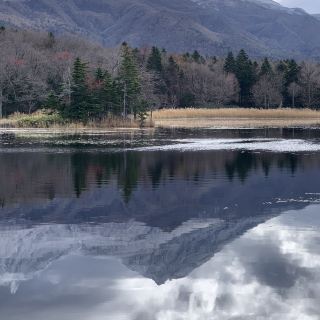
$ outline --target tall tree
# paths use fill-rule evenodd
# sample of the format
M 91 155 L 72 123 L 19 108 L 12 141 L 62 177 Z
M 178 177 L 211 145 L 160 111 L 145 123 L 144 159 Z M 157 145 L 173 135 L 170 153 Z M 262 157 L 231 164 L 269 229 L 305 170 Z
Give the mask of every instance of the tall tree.
M 89 90 L 87 82 L 87 64 L 81 61 L 79 57 L 75 61 L 73 67 L 72 75 L 71 98 L 71 103 L 69 107 L 67 107 L 66 114 L 70 119 L 86 122 L 90 119 L 95 118 L 101 115 L 102 108 L 100 103 L 94 99 L 94 95 L 92 91 Z
M 244 50 L 241 50 L 237 56 L 236 61 L 235 74 L 239 83 L 240 90 L 239 99 L 239 106 L 250 106 L 252 102 L 252 89 L 256 81 L 256 69 L 254 65 Z
M 152 51 L 148 59 L 147 65 L 147 69 L 150 70 L 160 73 L 163 71 L 162 58 L 160 51 L 157 47 L 152 47 Z
M 121 113 L 120 108 L 120 99 L 121 93 L 118 88 L 116 83 L 113 79 L 111 75 L 107 70 L 104 75 L 104 78 L 102 90 L 103 90 L 102 94 L 102 98 L 104 111 L 106 114 L 110 113 L 119 114 Z
M 197 50 L 195 50 L 192 55 L 192 59 L 197 63 L 202 63 L 204 59 L 203 58 Z
M 127 116 L 128 112 L 135 115 L 136 113 L 135 107 L 136 108 L 141 90 L 139 75 L 139 73 L 131 50 L 127 44 L 122 44 L 122 59 L 119 71 L 119 83 L 121 88 L 122 94 L 123 117 Z
M 233 52 L 229 52 L 226 59 L 225 60 L 224 67 L 224 71 L 228 73 L 235 73 L 236 71 L 236 62 L 234 57 Z
M 263 62 L 261 66 L 259 76 L 270 75 L 274 74 L 273 73 L 273 70 L 271 65 L 268 59 L 269 58 L 264 58 Z
M 177 106 L 180 99 L 180 84 L 179 84 L 181 77 L 181 71 L 173 56 L 169 56 L 168 63 L 166 67 L 165 74 L 165 81 L 167 89 L 168 101 L 170 106 L 173 107 Z
M 299 85 L 300 76 L 301 68 L 294 59 L 290 59 L 288 60 L 280 61 L 277 68 L 278 72 L 282 73 L 283 77 L 283 88 L 282 92 L 284 104 L 285 106 L 289 106 L 296 105 L 297 103 L 296 94 L 298 91 L 297 89 Z
M 87 71 L 87 64 L 81 61 L 79 57 L 75 61 L 73 67 L 72 75 L 71 98 L 71 104 L 67 113 L 70 118 L 77 120 L 84 120 L 86 117 L 88 98 L 88 90 L 86 81 Z

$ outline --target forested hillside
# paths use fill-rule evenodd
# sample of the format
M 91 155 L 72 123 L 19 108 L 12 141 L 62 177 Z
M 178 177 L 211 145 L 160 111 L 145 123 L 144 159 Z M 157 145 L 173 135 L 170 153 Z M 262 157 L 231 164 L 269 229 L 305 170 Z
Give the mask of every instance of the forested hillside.
M 115 49 L 108 49 L 96 44 L 73 37 L 57 37 L 51 33 L 41 33 L 1 28 L 0 35 L 1 56 L 0 61 L 0 114 L 6 116 L 15 112 L 30 113 L 42 108 L 56 110 L 65 117 L 76 120 L 84 121 L 95 118 L 100 119 L 112 114 L 125 116 L 129 114 L 142 116 L 145 111 L 162 107 L 205 107 L 234 106 L 269 108 L 274 107 L 308 107 L 317 108 L 320 101 L 320 67 L 317 63 L 297 62 L 291 59 L 270 61 L 266 58 L 256 61 L 251 60 L 244 50 L 230 54 L 226 57 L 218 57 L 214 55 L 202 56 L 197 51 L 183 54 L 172 54 L 160 48 L 132 48 L 125 43 Z
M 297 58 L 320 58 L 319 50 L 320 44 L 320 20 L 300 9 L 289 9 L 272 0 L 0 0 L 0 21 L 5 25 L 23 29 L 42 30 L 59 34 L 77 34 L 83 37 L 97 41 L 108 47 L 114 47 L 125 41 L 135 47 L 152 46 L 165 47 L 168 51 L 181 53 L 196 49 L 203 54 L 212 54 L 225 55 L 231 49 L 238 51 L 243 47 L 251 56 L 260 57 L 266 54 L 270 57 L 284 58 L 290 56 Z

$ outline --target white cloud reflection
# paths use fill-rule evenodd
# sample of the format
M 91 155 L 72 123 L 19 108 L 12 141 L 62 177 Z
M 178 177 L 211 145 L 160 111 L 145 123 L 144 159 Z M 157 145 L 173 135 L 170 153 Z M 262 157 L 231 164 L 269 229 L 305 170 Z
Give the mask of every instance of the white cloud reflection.
M 179 280 L 170 281 L 159 287 L 144 279 L 122 279 L 117 282 L 117 290 L 124 293 L 124 301 L 129 301 L 133 308 L 130 315 L 126 319 L 188 320 L 259 319 L 319 319 L 320 309 L 316 301 L 320 301 L 320 249 L 313 245 L 320 243 L 320 236 L 319 232 L 320 218 L 317 207 L 310 207 L 302 213 L 291 213 L 282 217 L 274 219 L 252 230 L 219 253 L 210 261 L 193 272 L 189 277 Z M 308 216 L 314 222 L 310 225 L 298 219 L 299 215 Z M 138 288 L 137 294 L 131 294 Z
M 7 295 L 0 287 L 0 300 L 1 319 L 8 320 L 20 319 L 22 313 L 28 314 L 30 319 L 43 320 L 44 314 L 46 320 L 181 320 L 203 320 L 258 319 L 314 320 L 319 319 L 320 309 L 319 303 L 320 299 L 320 221 L 319 206 L 310 206 L 303 210 L 286 214 L 258 226 L 227 246 L 208 262 L 192 272 L 187 278 L 169 281 L 159 287 L 154 281 L 144 278 L 122 265 L 120 261 L 113 258 L 104 259 L 100 258 L 70 256 L 55 263 L 35 279 L 23 283 L 15 296 Z

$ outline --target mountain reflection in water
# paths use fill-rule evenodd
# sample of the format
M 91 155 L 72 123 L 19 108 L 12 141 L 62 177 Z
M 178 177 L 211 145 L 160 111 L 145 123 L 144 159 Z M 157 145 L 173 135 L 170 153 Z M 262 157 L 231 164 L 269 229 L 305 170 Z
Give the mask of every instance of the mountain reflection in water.
M 284 314 L 286 319 L 316 319 L 320 312 L 317 302 L 320 294 L 320 248 L 320 217 L 318 213 L 320 206 L 320 153 L 282 153 L 242 151 L 160 152 L 141 152 L 121 150 L 117 152 L 83 152 L 77 149 L 70 152 L 47 152 L 40 149 L 36 152 L 0 152 L 0 301 L 1 319 L 8 320 L 21 319 L 21 314 L 26 314 L 28 319 L 60 319 L 64 320 L 105 319 L 260 319 L 277 319 Z

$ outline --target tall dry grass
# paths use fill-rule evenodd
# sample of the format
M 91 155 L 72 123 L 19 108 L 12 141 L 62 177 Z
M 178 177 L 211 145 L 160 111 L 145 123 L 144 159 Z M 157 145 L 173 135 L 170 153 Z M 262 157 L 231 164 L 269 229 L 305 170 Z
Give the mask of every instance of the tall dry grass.
M 215 118 L 224 119 L 228 118 L 239 119 L 304 119 L 320 119 L 320 111 L 313 110 L 309 109 L 291 109 L 287 108 L 271 109 L 259 109 L 237 108 L 231 108 L 209 109 L 204 108 L 200 109 L 190 108 L 188 109 L 166 109 L 160 110 L 153 112 L 153 120 L 178 119 L 202 119 Z
M 243 128 L 272 127 L 310 126 L 314 125 L 316 126 L 320 125 L 320 111 L 317 111 L 309 109 L 271 109 L 267 110 L 263 109 L 229 108 L 223 108 L 219 109 L 166 109 L 157 111 L 153 113 L 153 120 L 156 127 L 175 128 Z
M 16 113 L 7 118 L 0 119 L 0 128 L 41 128 L 64 129 L 68 130 L 89 129 L 97 129 L 120 128 L 139 128 L 142 124 L 139 121 L 128 118 L 118 117 L 113 116 L 105 118 L 101 120 L 95 120 L 89 121 L 85 124 L 81 122 L 68 121 L 60 116 L 58 113 L 48 113 L 42 110 L 36 112 L 29 115 L 28 114 Z M 153 122 L 148 118 L 143 125 L 145 127 L 153 127 Z

